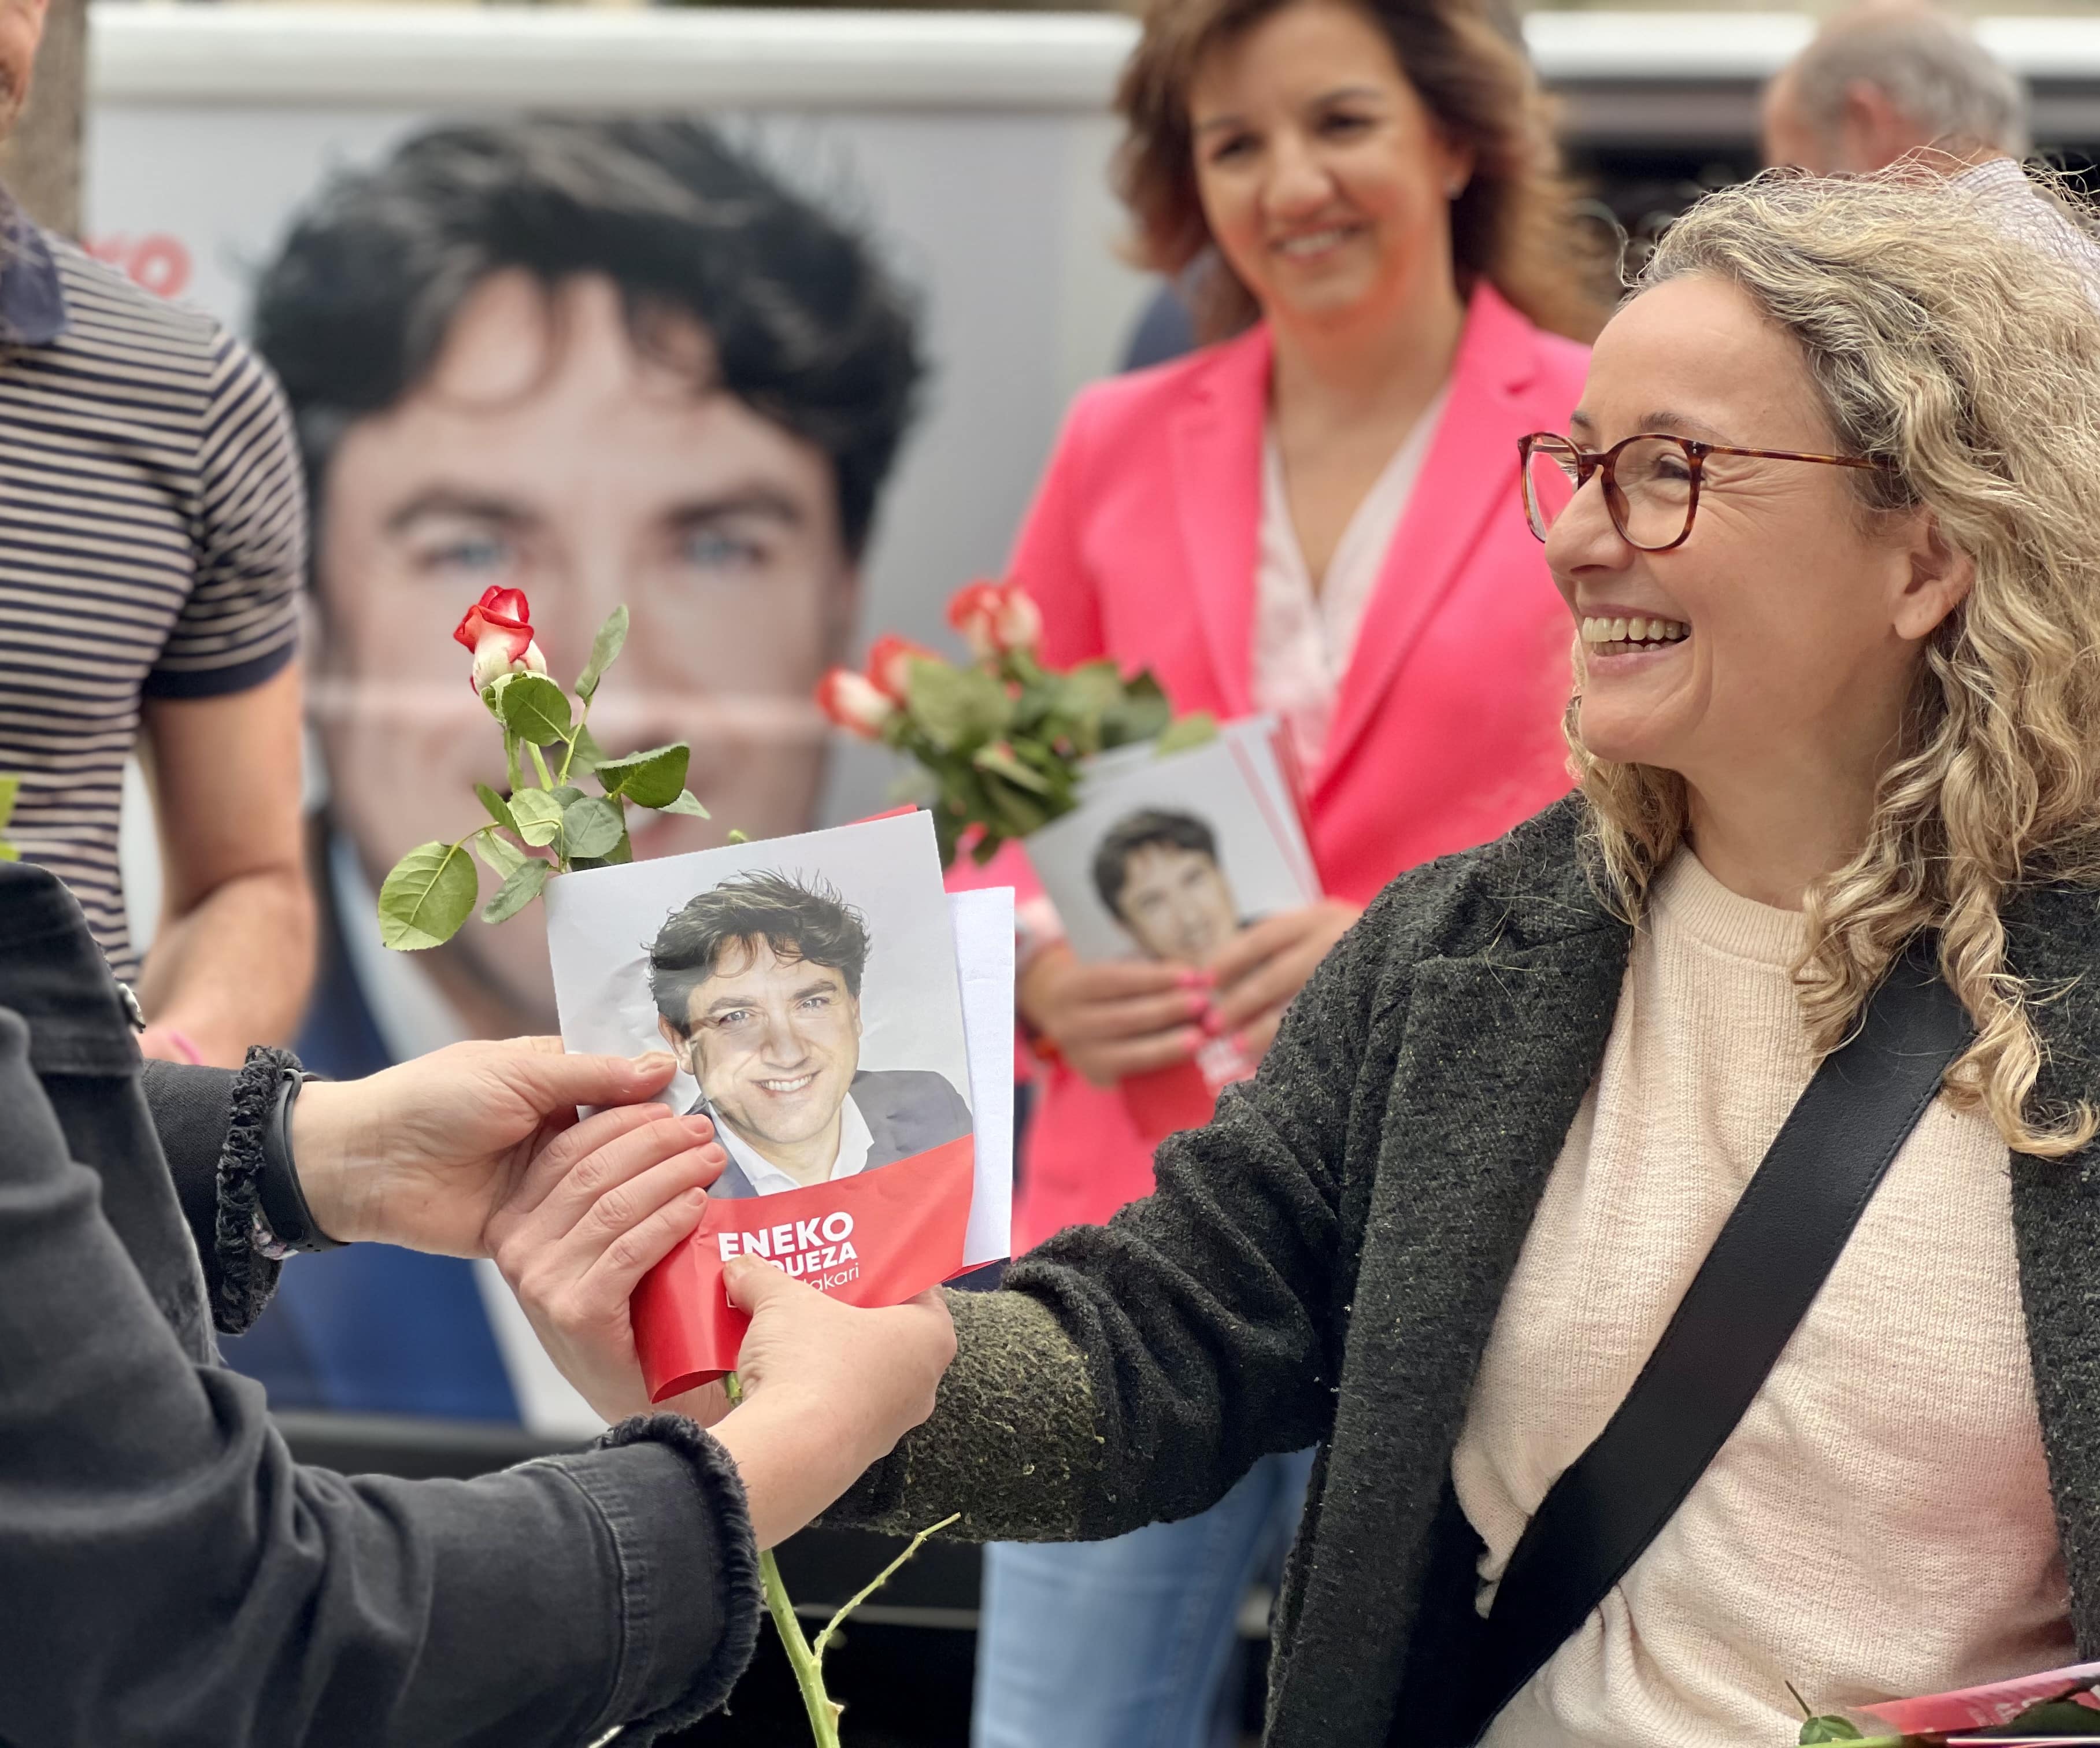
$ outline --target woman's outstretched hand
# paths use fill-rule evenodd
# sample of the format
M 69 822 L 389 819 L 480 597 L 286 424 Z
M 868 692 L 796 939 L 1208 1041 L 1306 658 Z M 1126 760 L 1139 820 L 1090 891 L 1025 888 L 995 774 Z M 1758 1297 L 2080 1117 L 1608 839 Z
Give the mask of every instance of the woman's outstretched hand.
M 953 1323 L 940 1292 L 932 1290 L 896 1307 L 863 1310 L 840 1304 L 761 1259 L 739 1256 L 724 1265 L 730 1300 L 752 1317 L 739 1357 L 738 1375 L 744 1400 L 713 1428 L 743 1474 L 759 1547 L 769 1547 L 810 1522 L 933 1410 L 938 1383 L 956 1351 Z
M 656 1051 L 637 1058 L 565 1053 L 560 1038 L 549 1036 L 457 1044 L 356 1081 L 310 1083 L 293 1108 L 292 1145 L 302 1190 L 321 1230 L 342 1241 L 373 1241 L 464 1257 L 490 1254 L 488 1221 L 510 1197 L 549 1141 L 576 1123 L 577 1106 L 621 1106 L 660 1095 L 677 1066 L 669 1054 Z

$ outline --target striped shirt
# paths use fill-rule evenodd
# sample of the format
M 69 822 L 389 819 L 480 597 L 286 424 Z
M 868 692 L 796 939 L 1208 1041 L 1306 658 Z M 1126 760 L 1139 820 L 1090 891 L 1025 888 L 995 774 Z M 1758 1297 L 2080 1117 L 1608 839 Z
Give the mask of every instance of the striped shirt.
M 272 377 L 247 349 L 206 316 L 161 301 L 61 241 L 38 232 L 14 210 L 0 209 L 7 254 L 0 274 L 0 771 L 22 779 L 7 841 L 67 881 L 120 977 L 135 976 L 117 860 L 123 766 L 137 737 L 144 699 L 207 699 L 254 687 L 280 670 L 293 656 L 306 534 L 302 489 L 293 430 Z

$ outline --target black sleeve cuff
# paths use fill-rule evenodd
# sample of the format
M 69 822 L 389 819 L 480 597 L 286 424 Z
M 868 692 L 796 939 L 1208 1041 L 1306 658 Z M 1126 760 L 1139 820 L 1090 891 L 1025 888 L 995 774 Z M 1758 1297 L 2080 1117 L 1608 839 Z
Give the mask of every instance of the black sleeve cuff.
M 147 674 L 140 689 L 143 697 L 180 700 L 218 698 L 253 690 L 274 678 L 290 663 L 298 651 L 296 633 L 285 635 L 279 643 L 256 656 L 223 666 L 154 670 Z
M 598 1446 L 609 1449 L 654 1442 L 679 1456 L 702 1513 L 707 1546 L 669 1545 L 610 1499 L 598 1499 L 614 1535 L 622 1578 L 630 1647 L 605 1727 L 626 1724 L 620 1741 L 645 1744 L 660 1734 L 683 1729 L 723 1705 L 753 1655 L 763 1605 L 757 1552 L 741 1475 L 723 1447 L 694 1422 L 677 1414 L 659 1413 L 630 1419 L 606 1432 Z M 711 1647 L 697 1670 L 690 1661 L 701 1647 Z M 580 1464 L 571 1473 L 590 1490 Z
M 233 1079 L 228 1123 L 217 1168 L 217 1208 L 214 1234 L 214 1256 L 217 1276 L 213 1299 L 214 1321 L 221 1335 L 243 1334 L 252 1326 L 276 1290 L 281 1265 L 256 1251 L 253 1238 L 258 1203 L 257 1178 L 263 1166 L 264 1132 L 275 1111 L 281 1068 L 298 1066 L 290 1052 L 261 1046 L 251 1048 L 246 1062 Z

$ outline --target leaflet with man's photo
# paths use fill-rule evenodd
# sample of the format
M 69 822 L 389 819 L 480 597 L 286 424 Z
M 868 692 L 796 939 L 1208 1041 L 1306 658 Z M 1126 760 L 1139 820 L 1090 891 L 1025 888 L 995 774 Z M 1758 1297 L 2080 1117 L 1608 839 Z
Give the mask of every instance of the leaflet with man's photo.
M 572 1049 L 625 1053 L 668 1047 L 681 1065 L 667 1097 L 680 1110 L 708 1114 L 729 1157 L 698 1232 L 646 1278 L 634 1301 L 637 1339 L 653 1398 L 732 1368 L 745 1321 L 726 1304 L 721 1265 L 739 1252 L 763 1256 L 821 1290 L 858 1304 L 892 1304 L 1007 1251 L 1011 1175 L 1011 894 L 946 894 L 929 815 L 915 812 L 802 835 L 573 874 L 551 884 L 546 894 L 550 950 L 564 1040 Z M 983 1037 L 965 1031 L 965 986 L 985 998 L 968 1004 Z
M 1315 902 L 1321 892 L 1286 754 L 1273 717 L 1255 717 L 1224 725 L 1212 741 L 1162 757 L 1149 748 L 1128 748 L 1103 757 L 1088 771 L 1077 808 L 1030 836 L 1027 854 L 1074 950 L 1083 960 L 1141 957 L 1204 968 L 1240 929 L 1268 915 Z M 1126 1079 L 1123 1096 L 1141 1132 L 1152 1140 L 1206 1120 L 1219 1088 L 1251 1074 L 1256 1064 L 1233 1037 L 1220 1035 L 1204 1043 L 1192 1066 Z

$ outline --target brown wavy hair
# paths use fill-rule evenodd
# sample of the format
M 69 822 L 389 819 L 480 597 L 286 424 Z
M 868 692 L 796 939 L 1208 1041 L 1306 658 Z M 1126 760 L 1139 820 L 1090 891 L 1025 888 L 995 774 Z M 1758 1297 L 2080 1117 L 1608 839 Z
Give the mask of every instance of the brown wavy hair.
M 1474 155 L 1473 177 L 1451 207 L 1453 257 L 1462 295 L 1483 278 L 1538 326 L 1583 341 L 1592 338 L 1606 312 L 1591 289 L 1604 278 L 1596 240 L 1577 217 L 1574 190 L 1562 170 L 1551 108 L 1524 51 L 1516 24 L 1490 0 L 1360 0 L 1362 11 L 1387 38 L 1402 73 L 1448 140 Z M 1154 271 L 1176 276 L 1211 252 L 1193 292 L 1199 332 L 1206 341 L 1224 338 L 1251 324 L 1258 312 L 1252 296 L 1215 249 L 1198 194 L 1188 93 L 1209 52 L 1299 0 L 1152 0 L 1144 13 L 1141 38 L 1122 75 L 1115 104 L 1127 127 L 1114 170 L 1116 189 L 1136 218 L 1135 259 Z
M 1985 1113 L 2014 1150 L 2058 1158 L 2086 1145 L 2100 1125 L 2092 1108 L 2030 1109 L 2043 1054 L 2032 1009 L 2053 992 L 2029 987 L 2008 964 L 2003 907 L 2024 882 L 2100 883 L 2100 298 L 2093 214 L 2045 178 L 2006 190 L 1972 190 L 1908 166 L 1871 177 L 1818 179 L 1776 171 L 1704 199 L 1666 233 L 1641 278 L 1643 288 L 1693 274 L 1716 277 L 1742 289 L 1798 344 L 1842 449 L 1885 464 L 1853 477 L 1864 514 L 1927 509 L 1950 545 L 1974 562 L 1973 589 L 1925 644 L 1899 739 L 1880 781 L 1866 842 L 1805 895 L 1805 951 L 1794 972 L 1804 1019 L 1819 1052 L 1848 1036 L 1889 964 L 1915 934 L 1937 930 L 1943 973 L 1974 1021 L 1978 1035 L 1947 1083 L 1953 1107 Z M 1571 708 L 1569 739 L 1608 891 L 1623 916 L 1639 917 L 1653 880 L 1688 834 L 1688 794 L 1674 772 L 1590 756 Z

